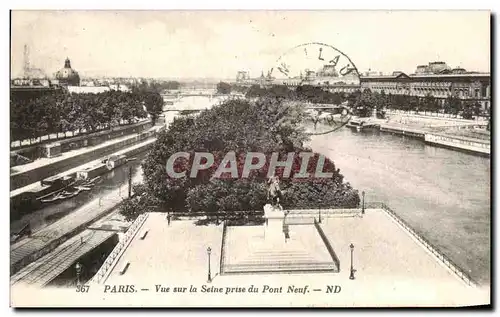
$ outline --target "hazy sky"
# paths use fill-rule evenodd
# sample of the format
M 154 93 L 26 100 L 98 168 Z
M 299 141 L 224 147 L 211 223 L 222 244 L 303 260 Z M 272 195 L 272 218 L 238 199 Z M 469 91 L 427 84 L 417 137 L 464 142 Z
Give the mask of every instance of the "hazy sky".
M 399 70 L 410 73 L 415 70 L 416 65 L 438 60 L 447 62 L 451 67 L 460 66 L 469 70 L 490 71 L 490 14 L 486 11 L 399 11 L 392 12 L 374 11 L 21 11 L 12 11 L 11 34 L 11 63 L 13 76 L 21 72 L 23 64 L 23 44 L 29 44 L 31 64 L 51 75 L 63 66 L 66 57 L 70 58 L 74 69 L 84 76 L 106 75 L 111 76 L 172 77 L 202 77 L 235 78 L 237 70 L 249 70 L 252 77 L 260 76 L 261 70 L 269 69 L 284 51 L 299 44 L 311 42 L 320 42 L 332 45 L 348 55 L 360 71 L 373 70 L 388 72 Z

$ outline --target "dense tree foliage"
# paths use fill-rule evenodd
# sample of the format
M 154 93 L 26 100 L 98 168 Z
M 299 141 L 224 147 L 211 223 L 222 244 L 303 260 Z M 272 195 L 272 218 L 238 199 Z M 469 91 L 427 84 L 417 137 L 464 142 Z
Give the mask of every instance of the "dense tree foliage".
M 33 98 L 17 98 L 11 94 L 10 106 L 11 140 L 32 139 L 55 133 L 71 131 L 80 131 L 84 129 L 88 132 L 95 131 L 100 128 L 109 128 L 124 123 L 130 123 L 139 118 L 145 118 L 147 114 L 142 107 L 143 96 L 137 93 L 116 91 L 109 91 L 97 94 L 87 93 L 78 94 L 61 91 Z
M 282 202 L 283 207 L 302 206 L 356 207 L 359 203 L 359 194 L 346 182 L 331 160 L 326 159 L 323 171 L 333 173 L 332 178 L 315 178 L 314 174 L 319 156 L 303 146 L 307 138 L 302 126 L 305 113 L 299 103 L 283 102 L 274 98 L 263 98 L 256 101 L 240 100 L 228 100 L 219 105 L 204 111 L 195 117 L 185 116 L 177 118 L 166 132 L 161 133 L 143 165 L 145 184 L 149 197 L 161 206 L 160 210 L 176 212 L 234 212 L 244 210 L 261 210 L 267 200 L 266 193 L 270 158 L 273 152 L 279 153 L 279 161 L 285 161 L 288 153 L 295 152 L 290 178 L 282 177 L 282 187 L 285 191 L 285 198 Z M 191 154 L 189 160 L 178 159 L 173 167 L 177 171 L 186 170 L 189 177 L 195 152 L 207 152 L 213 154 L 215 161 L 211 168 L 199 172 L 195 178 L 186 177 L 176 178 L 169 177 L 166 171 L 166 164 L 169 157 L 176 152 L 187 152 Z M 253 171 L 246 177 L 241 177 L 247 152 L 262 152 L 267 158 L 262 168 Z M 227 166 L 222 161 L 226 154 L 234 151 L 238 177 L 233 179 L 228 173 L 213 177 L 219 165 Z M 312 157 L 306 170 L 311 173 L 311 178 L 301 179 L 292 177 L 299 172 L 302 160 L 298 155 L 299 152 L 311 152 Z M 276 168 L 277 176 L 283 176 L 284 168 Z M 122 209 L 123 213 L 128 214 L 127 209 Z
M 372 116 L 374 109 L 377 109 L 377 115 L 383 116 L 384 111 L 381 109 L 391 109 L 408 111 L 431 112 L 438 112 L 455 115 L 462 114 L 463 118 L 470 119 L 482 113 L 480 105 L 476 102 L 464 101 L 456 97 L 450 96 L 442 104 L 440 99 L 436 98 L 429 94 L 423 97 L 409 95 L 391 94 L 386 94 L 384 91 L 380 92 L 373 92 L 369 89 L 359 90 L 351 93 L 337 92 L 331 92 L 326 87 L 322 87 L 307 85 L 301 85 L 295 88 L 283 85 L 278 85 L 264 86 L 255 84 L 245 89 L 241 86 L 236 85 L 232 85 L 231 89 L 237 91 L 244 92 L 248 98 L 272 97 L 278 99 L 282 99 L 322 104 L 347 105 L 355 115 L 362 117 Z
M 230 94 L 232 89 L 232 86 L 229 84 L 225 82 L 219 82 L 216 87 L 218 95 L 219 94 Z
M 145 106 L 148 113 L 150 114 L 153 125 L 155 124 L 158 117 L 163 111 L 163 108 L 164 102 L 163 98 L 159 93 L 155 92 L 146 92 L 139 95 Z
M 175 81 L 149 80 L 151 81 L 142 80 L 130 86 L 132 92 L 153 92 L 161 94 L 166 90 L 176 90 L 180 89 L 181 85 L 179 82 Z
M 256 85 L 252 85 L 246 92 L 246 97 L 250 98 L 269 97 L 277 99 L 282 99 L 307 102 L 313 103 L 332 104 L 339 105 L 347 101 L 348 94 L 335 92 L 333 93 L 320 87 L 308 85 L 302 85 L 295 88 L 283 85 L 274 85 L 267 87 Z
M 149 194 L 144 184 L 137 184 L 133 186 L 133 196 L 129 199 L 125 199 L 120 207 L 122 211 L 123 209 L 127 212 L 123 213 L 127 221 L 131 221 L 135 220 L 138 216 L 146 211 L 150 211 L 154 209 L 158 204 L 154 197 Z

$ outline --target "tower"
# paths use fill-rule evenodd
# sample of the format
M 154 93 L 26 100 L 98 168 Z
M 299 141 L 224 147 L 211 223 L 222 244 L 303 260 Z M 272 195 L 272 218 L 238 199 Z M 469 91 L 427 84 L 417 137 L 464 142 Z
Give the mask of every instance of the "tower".
M 25 44 L 24 46 L 23 61 L 23 76 L 28 78 L 30 70 L 29 51 L 28 45 Z

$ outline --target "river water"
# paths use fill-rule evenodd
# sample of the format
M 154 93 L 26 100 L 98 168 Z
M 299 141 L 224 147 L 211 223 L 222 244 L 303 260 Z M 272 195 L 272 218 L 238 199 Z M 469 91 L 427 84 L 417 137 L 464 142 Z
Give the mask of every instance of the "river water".
M 384 202 L 417 231 L 421 233 L 474 279 L 481 283 L 489 283 L 490 276 L 490 159 L 456 151 L 426 145 L 423 141 L 382 133 L 355 133 L 346 127 L 332 133 L 312 137 L 309 145 L 312 149 L 332 159 L 347 181 L 360 191 L 365 191 L 365 202 Z
M 83 191 L 74 198 L 51 204 L 30 214 L 25 215 L 20 219 L 11 222 L 11 232 L 17 231 L 24 225 L 29 222 L 32 230 L 37 231 L 51 224 L 92 200 L 103 196 L 112 191 L 121 188 L 121 195 L 125 198 L 128 194 L 128 184 L 129 168 L 132 167 L 132 176 L 142 173 L 141 168 L 141 162 L 148 152 L 146 151 L 135 156 L 136 160 L 127 162 L 127 163 L 101 176 L 101 181 L 94 186 L 90 191 Z

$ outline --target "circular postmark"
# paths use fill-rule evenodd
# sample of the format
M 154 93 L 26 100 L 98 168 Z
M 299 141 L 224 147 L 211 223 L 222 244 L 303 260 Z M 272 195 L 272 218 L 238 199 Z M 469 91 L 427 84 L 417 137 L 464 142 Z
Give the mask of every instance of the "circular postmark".
M 351 105 L 347 102 L 348 96 L 360 90 L 361 85 L 359 72 L 353 61 L 344 53 L 331 45 L 315 42 L 298 45 L 288 50 L 277 59 L 275 65 L 268 71 L 267 78 L 275 84 L 284 85 L 300 91 L 310 99 L 311 103 L 307 107 L 315 127 L 318 122 L 324 123 L 333 128 L 322 132 L 313 132 L 309 134 L 322 134 L 334 131 L 347 124 L 351 118 Z

